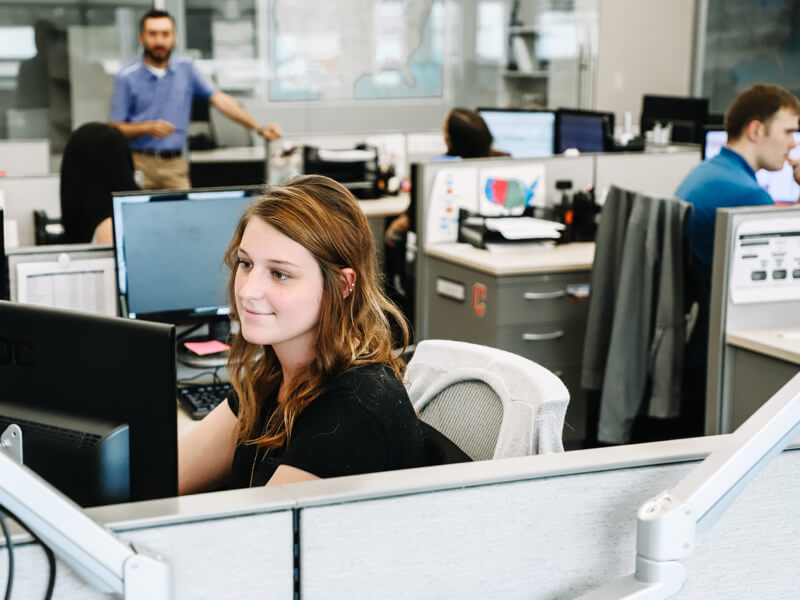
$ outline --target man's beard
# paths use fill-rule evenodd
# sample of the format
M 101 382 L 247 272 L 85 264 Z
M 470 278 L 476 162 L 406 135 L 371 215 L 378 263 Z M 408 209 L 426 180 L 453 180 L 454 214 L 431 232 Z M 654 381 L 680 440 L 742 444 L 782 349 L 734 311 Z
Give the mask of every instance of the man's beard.
M 144 54 L 151 59 L 154 63 L 166 63 L 171 55 L 172 48 L 166 50 L 164 54 L 163 58 L 160 58 L 154 54 L 152 50 L 148 48 L 144 48 Z

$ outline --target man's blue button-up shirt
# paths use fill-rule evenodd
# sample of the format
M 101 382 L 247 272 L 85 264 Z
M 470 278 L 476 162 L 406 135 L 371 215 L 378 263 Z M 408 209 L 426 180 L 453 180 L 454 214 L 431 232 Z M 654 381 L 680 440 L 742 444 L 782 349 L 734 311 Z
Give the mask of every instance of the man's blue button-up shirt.
M 166 73 L 163 77 L 159 77 L 147 69 L 142 56 L 127 65 L 118 73 L 115 79 L 110 115 L 110 122 L 138 122 L 162 119 L 175 125 L 175 131 L 168 136 L 161 138 L 145 135 L 134 138 L 129 142 L 133 150 L 181 150 L 185 144 L 193 97 L 197 96 L 209 98 L 216 90 L 202 75 L 191 60 L 185 57 L 173 56 L 169 61 Z

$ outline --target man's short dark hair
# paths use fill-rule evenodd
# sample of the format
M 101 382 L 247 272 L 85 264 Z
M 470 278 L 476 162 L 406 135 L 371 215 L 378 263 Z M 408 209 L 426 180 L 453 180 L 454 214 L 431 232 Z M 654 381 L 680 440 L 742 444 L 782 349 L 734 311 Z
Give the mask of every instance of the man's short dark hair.
M 144 31 L 144 24 L 147 19 L 156 18 L 169 18 L 172 22 L 174 28 L 175 24 L 174 19 L 171 14 L 166 11 L 158 9 L 152 9 L 145 13 L 142 17 L 140 21 L 140 33 Z
M 767 123 L 780 109 L 785 108 L 800 116 L 800 101 L 792 94 L 783 88 L 774 84 L 759 83 L 751 86 L 738 95 L 728 108 L 724 118 L 725 127 L 729 140 L 734 140 L 740 137 L 749 123 L 755 120 Z

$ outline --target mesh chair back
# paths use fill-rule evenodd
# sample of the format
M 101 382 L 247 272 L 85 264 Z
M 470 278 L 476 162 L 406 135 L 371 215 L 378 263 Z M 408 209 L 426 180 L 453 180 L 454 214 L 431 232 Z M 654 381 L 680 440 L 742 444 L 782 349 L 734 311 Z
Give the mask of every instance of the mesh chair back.
M 488 460 L 493 458 L 499 437 L 504 411 L 501 399 L 491 386 L 481 380 L 465 380 L 456 382 L 444 388 L 426 404 L 420 415 L 421 419 L 444 434 L 468 455 L 473 460 Z M 481 424 L 479 428 L 475 428 L 477 423 Z

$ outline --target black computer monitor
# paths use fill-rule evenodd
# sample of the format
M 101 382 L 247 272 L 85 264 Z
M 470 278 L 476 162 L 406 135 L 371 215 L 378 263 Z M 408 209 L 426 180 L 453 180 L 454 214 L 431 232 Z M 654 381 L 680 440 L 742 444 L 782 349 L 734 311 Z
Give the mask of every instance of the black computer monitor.
M 7 256 L 5 252 L 4 215 L 4 210 L 0 208 L 0 300 L 8 300 L 10 295 L 10 286 Z
M 168 497 L 177 495 L 177 430 L 174 326 L 121 319 L 2 301 L 0 305 L 0 433 L 12 422 L 22 427 L 23 462 L 76 502 L 85 506 Z
M 314 146 L 307 145 L 303 146 L 303 164 L 302 169 L 304 174 L 317 174 L 329 177 L 345 186 L 358 199 L 374 199 L 380 197 L 381 193 L 379 182 L 379 153 L 377 147 L 364 144 L 360 144 L 352 149 L 324 149 Z
M 640 125 L 641 133 L 652 129 L 657 121 L 665 126 L 668 122 L 672 124 L 671 140 L 677 142 L 702 144 L 704 128 L 707 122 L 709 102 L 707 98 L 698 98 L 647 94 L 643 96 Z
M 556 153 L 561 153 L 573 147 L 581 152 L 601 152 L 608 149 L 605 141 L 613 136 L 614 128 L 614 113 L 572 109 L 559 108 L 556 115 Z
M 756 177 L 760 186 L 771 196 L 774 202 L 784 204 L 794 204 L 800 196 L 800 187 L 795 180 L 792 168 L 787 161 L 780 170 L 774 171 L 762 169 L 756 172 Z M 702 158 L 706 160 L 716 156 L 727 142 L 727 134 L 723 127 L 707 126 L 704 133 L 704 142 L 702 146 Z M 800 158 L 800 132 L 794 132 L 795 142 L 798 146 L 791 150 L 789 156 L 794 159 Z
M 226 324 L 230 312 L 226 296 L 228 273 L 223 266 L 223 255 L 232 238 L 235 227 L 244 211 L 264 191 L 260 185 L 199 190 L 114 193 L 112 200 L 116 266 L 121 315 L 133 319 L 142 319 L 176 324 L 214 322 Z
M 493 146 L 494 150 L 506 152 L 515 158 L 526 158 L 550 156 L 554 153 L 555 127 L 555 111 L 490 108 L 478 108 L 477 111 L 486 123 L 494 139 Z

